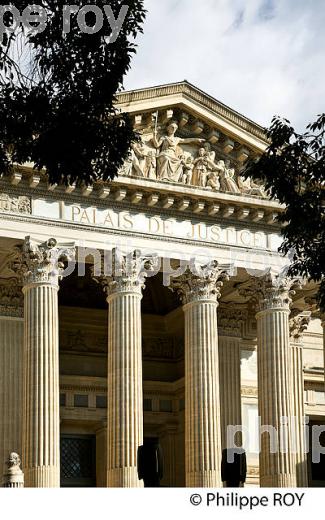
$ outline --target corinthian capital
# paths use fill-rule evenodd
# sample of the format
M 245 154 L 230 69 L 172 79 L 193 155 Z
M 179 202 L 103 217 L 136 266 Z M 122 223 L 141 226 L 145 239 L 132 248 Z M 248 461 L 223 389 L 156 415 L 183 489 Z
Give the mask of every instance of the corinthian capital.
M 239 293 L 241 296 L 249 298 L 256 307 L 256 311 L 259 312 L 272 309 L 277 309 L 290 310 L 290 306 L 292 302 L 292 297 L 295 293 L 295 288 L 301 287 L 301 280 L 297 279 L 293 279 L 270 272 L 260 277 L 253 277 L 248 283 L 242 284 L 239 288 Z
M 75 262 L 75 257 L 76 251 L 73 244 L 58 245 L 56 240 L 52 238 L 43 243 L 33 240 L 29 237 L 26 237 L 24 243 L 16 248 L 17 258 L 11 262 L 10 269 L 15 272 L 18 277 L 22 279 L 23 285 L 49 283 L 53 285 L 58 285 L 59 280 L 62 278 L 65 267 L 64 262 Z
M 117 249 L 113 249 L 107 263 L 107 259 L 101 264 L 100 273 L 97 273 L 97 266 L 93 270 L 93 279 L 102 285 L 104 291 L 108 297 L 118 293 L 129 293 L 127 292 L 137 293 L 141 295 L 145 285 L 146 278 L 159 271 L 159 257 L 141 255 L 141 252 L 137 250 L 133 251 L 128 254 L 123 253 Z
M 5 279 L 0 279 L 0 315 L 5 316 L 14 316 L 21 317 L 23 314 L 23 297 L 22 288 L 18 281 L 16 277 Z
M 311 313 L 309 310 L 298 315 L 291 315 L 289 322 L 290 338 L 299 343 L 302 339 L 303 334 L 307 329 L 311 319 Z
M 217 303 L 221 295 L 221 289 L 223 285 L 223 282 L 229 279 L 229 275 L 228 271 L 220 267 L 217 261 L 215 261 L 205 266 L 200 266 L 199 269 L 189 269 L 181 276 L 172 280 L 170 288 L 172 291 L 178 293 L 182 301 L 183 305 L 200 301 L 213 301 Z

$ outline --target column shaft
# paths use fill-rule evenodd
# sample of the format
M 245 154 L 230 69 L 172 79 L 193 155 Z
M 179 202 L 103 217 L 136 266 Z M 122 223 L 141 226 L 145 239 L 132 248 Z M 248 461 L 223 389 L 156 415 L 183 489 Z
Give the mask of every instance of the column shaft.
M 238 426 L 242 426 L 241 395 L 241 381 L 240 366 L 241 358 L 240 339 L 235 337 L 229 337 L 221 336 L 219 339 L 219 361 L 220 383 L 220 398 L 221 420 L 221 429 L 222 449 L 230 448 L 234 446 L 227 446 L 227 429 L 229 425 Z M 235 441 L 238 446 L 241 446 L 242 436 L 240 431 L 235 435 Z
M 22 456 L 26 487 L 60 487 L 60 468 L 59 405 L 59 363 L 58 340 L 58 287 L 50 284 L 45 285 L 32 285 L 24 288 L 25 300 L 24 355 L 25 378 L 24 383 L 23 428 L 23 443 Z
M 107 426 L 108 450 L 107 482 L 109 487 L 141 487 L 142 483 L 138 480 L 137 469 L 137 449 L 143 442 L 143 403 L 142 380 L 142 353 L 141 314 L 141 293 L 130 293 L 116 292 L 108 298 L 109 307 L 108 382 L 108 422 Z
M 273 436 L 274 440 L 272 453 L 272 444 L 269 433 L 264 433 L 261 437 L 260 470 L 260 482 L 262 487 L 293 487 L 297 484 L 294 471 L 291 441 L 292 437 L 290 423 L 292 415 L 291 404 L 292 400 L 291 371 L 292 362 L 289 347 L 289 310 L 272 308 L 257 313 L 258 339 L 258 374 L 259 396 L 259 413 L 262 426 L 275 428 Z M 289 421 L 289 425 L 283 424 L 282 418 Z
M 0 481 L 6 468 L 6 462 L 11 452 L 21 453 L 21 442 L 22 426 L 21 422 L 22 412 L 22 390 L 23 368 L 22 360 L 23 348 L 23 319 L 4 316 L 0 316 L 0 473 Z
M 321 318 L 321 319 L 323 331 L 323 339 L 324 351 L 323 349 L 324 357 L 324 390 L 325 392 L 325 315 L 323 312 Z
M 292 373 L 292 409 L 294 433 L 293 437 L 296 443 L 296 453 L 294 456 L 294 461 L 296 468 L 297 487 L 308 487 L 308 475 L 307 454 L 304 400 L 303 360 L 302 356 L 303 346 L 301 342 L 291 342 Z
M 221 443 L 218 353 L 217 303 L 212 301 L 200 301 L 190 303 L 184 307 L 185 315 L 185 446 L 186 487 L 221 487 Z

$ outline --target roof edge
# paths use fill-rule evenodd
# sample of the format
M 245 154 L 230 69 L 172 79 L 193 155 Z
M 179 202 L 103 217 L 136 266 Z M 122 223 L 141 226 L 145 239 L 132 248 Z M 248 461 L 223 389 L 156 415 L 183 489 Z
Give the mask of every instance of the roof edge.
M 183 94 L 202 104 L 205 107 L 215 112 L 229 121 L 248 131 L 266 143 L 267 144 L 266 129 L 235 110 L 234 110 L 197 87 L 186 80 L 172 83 L 125 91 L 123 91 L 117 94 L 117 99 L 119 104 L 125 104 L 143 100 L 162 97 L 175 94 Z

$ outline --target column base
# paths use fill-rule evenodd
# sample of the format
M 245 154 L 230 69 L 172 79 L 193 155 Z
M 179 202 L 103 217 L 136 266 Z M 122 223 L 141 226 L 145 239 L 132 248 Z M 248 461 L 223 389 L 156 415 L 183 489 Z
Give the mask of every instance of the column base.
M 296 487 L 296 479 L 294 475 L 288 474 L 281 474 L 279 475 L 271 475 L 261 476 L 260 479 L 260 487 L 283 488 L 292 488 Z
M 28 468 L 24 468 L 25 483 L 25 487 L 32 488 L 60 488 L 60 468 L 53 466 L 38 466 L 40 467 Z
M 120 468 L 109 470 L 107 472 L 107 487 L 118 488 L 144 488 L 143 482 L 138 479 L 137 467 L 127 467 L 125 468 Z
M 222 484 L 220 474 L 220 470 L 206 470 L 204 471 L 194 472 L 186 474 L 186 487 L 197 488 L 221 488 Z

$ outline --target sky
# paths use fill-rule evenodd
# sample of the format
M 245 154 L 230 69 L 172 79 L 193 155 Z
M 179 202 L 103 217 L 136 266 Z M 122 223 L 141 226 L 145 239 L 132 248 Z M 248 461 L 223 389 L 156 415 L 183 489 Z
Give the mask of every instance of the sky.
M 127 90 L 187 80 L 210 95 L 263 126 L 269 126 L 273 115 L 279 115 L 288 118 L 300 132 L 319 114 L 325 112 L 325 0 L 144 0 L 148 12 L 143 34 L 137 38 L 138 50 L 124 84 Z

